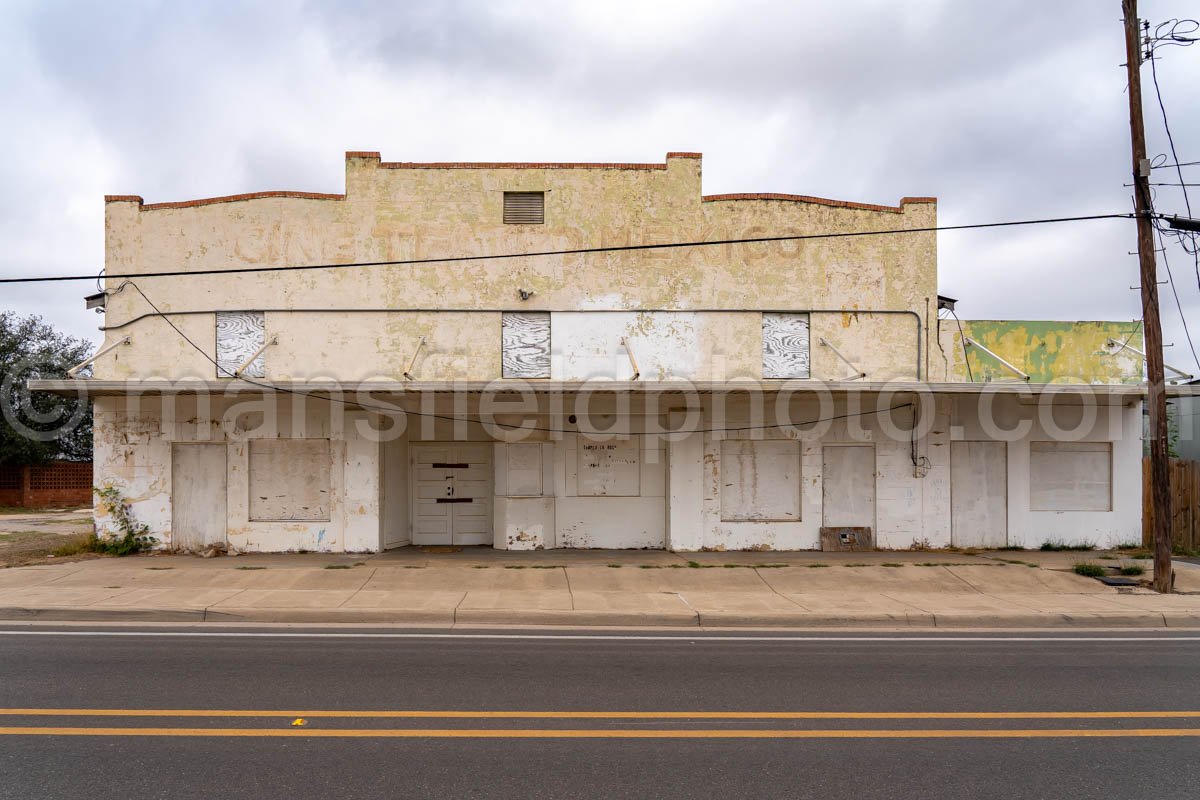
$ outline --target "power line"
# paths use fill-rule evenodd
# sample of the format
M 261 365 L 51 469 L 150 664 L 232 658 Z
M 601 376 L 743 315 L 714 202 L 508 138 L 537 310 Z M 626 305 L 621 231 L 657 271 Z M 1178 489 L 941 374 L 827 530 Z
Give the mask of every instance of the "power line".
M 1168 274 L 1169 284 L 1173 294 L 1178 311 L 1180 315 L 1185 335 L 1198 370 L 1200 370 L 1200 360 L 1192 340 L 1186 319 L 1174 280 L 1167 255 L 1167 251 L 1163 237 L 1162 231 L 1156 225 L 1156 230 L 1161 244 L 1163 245 L 1162 254 L 1164 266 Z
M 482 419 L 424 412 L 412 411 L 398 407 L 374 405 L 311 392 L 307 392 L 256 380 L 238 375 L 239 380 L 261 388 L 286 394 L 336 403 L 361 409 L 377 411 L 389 416 L 398 414 L 454 422 L 470 422 L 483 423 Z M 915 403 L 910 402 L 871 411 L 851 412 L 794 423 L 713 428 L 689 429 L 685 433 L 725 433 L 792 428 L 857 417 L 871 416 L 912 407 L 915 413 Z M 217 361 L 210 356 L 168 318 L 135 282 L 126 279 L 122 285 L 132 286 L 160 317 L 189 345 L 219 370 L 223 369 Z M 542 427 L 500 422 L 492 418 L 488 424 L 517 431 L 523 430 L 536 432 L 570 434 L 579 433 L 577 429 Z M 682 432 L 669 430 L 652 432 L 630 432 L 629 436 L 663 435 Z M 915 447 L 915 420 L 914 416 L 913 438 Z
M 291 265 L 194 270 L 185 272 L 173 271 L 140 272 L 128 273 L 112 277 L 127 278 L 175 277 L 206 275 L 225 275 L 249 273 L 435 264 L 553 256 L 579 255 L 746 244 L 830 239 L 994 228 L 1048 224 L 1109 219 L 1128 219 L 1133 216 L 1128 213 L 1103 214 L 957 225 L 862 231 L 809 234 L 649 244 L 610 246 L 498 254 L 458 256 L 362 262 Z M 96 280 L 96 274 L 81 275 L 10 277 L 0 278 L 0 284 L 8 284 Z
M 956 322 L 960 336 L 960 340 L 964 355 L 964 361 L 968 372 L 969 382 L 974 382 L 972 369 L 969 360 L 966 338 L 963 332 L 962 325 L 953 308 L 950 308 L 950 313 L 954 318 Z
M 1172 132 L 1170 128 L 1167 114 L 1157 76 L 1156 63 L 1157 59 L 1152 54 L 1150 60 L 1152 70 L 1152 79 L 1168 142 L 1172 157 L 1175 161 L 1180 186 L 1185 188 L 1183 193 L 1188 216 L 1192 216 L 1190 201 L 1186 188 L 1187 184 L 1181 169 L 1178 165 L 1178 160 Z
M 1146 43 L 1148 47 L 1147 57 L 1151 64 L 1152 80 L 1178 182 L 1183 194 L 1188 217 L 1192 217 L 1188 188 L 1189 184 L 1185 179 L 1175 145 L 1157 75 L 1156 65 L 1158 58 L 1155 51 L 1161 46 L 1191 46 L 1197 39 L 1192 35 L 1200 29 L 1200 22 L 1188 19 L 1171 19 L 1159 24 L 1155 29 L 1153 38 L 1148 35 L 1149 23 L 1144 23 L 1147 30 Z M 1200 249 L 1194 232 L 1189 234 L 1176 230 L 1173 234 L 1182 248 L 1193 257 L 1196 280 L 1200 286 Z M 1155 227 L 1159 231 L 1160 244 L 1164 235 L 1161 226 L 1156 220 Z M 1190 239 L 1191 247 L 1187 247 Z
M 1153 164 L 1151 169 L 1171 169 L 1181 167 L 1196 166 L 1200 166 L 1200 161 L 1192 161 L 1190 162 L 1182 162 L 1168 163 L 1166 162 Z
M 1119 344 L 1121 345 L 1113 350 L 1113 354 L 1117 353 L 1124 349 L 1136 334 L 1141 327 L 1143 321 L 1139 319 L 1124 341 Z

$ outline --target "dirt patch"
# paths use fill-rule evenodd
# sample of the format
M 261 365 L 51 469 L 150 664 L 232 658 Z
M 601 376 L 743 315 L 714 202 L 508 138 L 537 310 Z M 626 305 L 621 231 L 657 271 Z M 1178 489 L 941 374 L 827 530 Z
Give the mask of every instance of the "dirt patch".
M 59 549 L 76 550 L 93 531 L 92 514 L 67 511 L 33 511 L 21 509 L 19 514 L 14 513 L 0 516 L 0 567 L 21 566 L 46 563 L 59 563 L 99 557 L 97 553 L 74 553 L 70 555 L 51 557 Z
M 86 509 L 90 510 L 91 506 L 70 506 L 62 507 L 30 508 L 18 506 L 6 506 L 0 505 L 0 517 L 7 516 L 46 516 L 80 511 Z M 81 514 L 78 516 L 85 516 Z
M 0 567 L 24 566 L 48 563 L 61 563 L 103 557 L 99 554 L 83 552 L 67 556 L 54 556 L 55 551 L 64 548 L 72 549 L 85 541 L 91 533 L 62 534 L 54 532 L 32 531 L 13 531 L 0 533 Z

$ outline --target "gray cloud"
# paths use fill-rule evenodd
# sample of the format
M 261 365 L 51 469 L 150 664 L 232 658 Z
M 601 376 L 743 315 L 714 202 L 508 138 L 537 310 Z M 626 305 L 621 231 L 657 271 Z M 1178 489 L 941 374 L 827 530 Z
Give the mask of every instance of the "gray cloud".
M 407 3 L 362 0 L 337 3 L 15 3 L 0 8 L 0 82 L 11 124 L 1 131 L 0 270 L 5 274 L 88 271 L 102 261 L 102 193 L 138 193 L 153 201 L 279 188 L 340 192 L 344 149 L 379 149 L 395 160 L 658 160 L 667 149 L 703 150 L 706 192 L 781 191 L 890 203 L 905 194 L 936 194 L 943 222 L 955 223 L 1127 210 L 1129 165 L 1123 46 L 1116 3 L 1056 2 L 623 3 Z M 1134 318 L 1139 312 L 1132 222 L 1117 221 L 940 236 L 941 289 L 962 299 L 961 311 L 972 317 Z M 1190 102 L 1200 73 L 1199 48 L 1167 50 L 1158 68 L 1181 158 L 1200 160 L 1200 111 Z M 96 319 L 79 311 L 85 286 L 54 285 L 7 290 L 3 306 L 42 313 L 77 335 L 92 333 Z M 1176 248 L 1168 253 L 1186 314 L 1200 310 L 1200 291 L 1192 262 Z M 1188 363 L 1178 312 L 1169 293 L 1162 300 L 1170 361 Z M 1154 21 L 1195 12 L 1186 0 L 1144 0 L 1142 13 Z M 1161 121 L 1149 96 L 1145 113 L 1153 152 L 1166 150 Z M 1178 189 L 1161 187 L 1159 207 L 1183 211 Z

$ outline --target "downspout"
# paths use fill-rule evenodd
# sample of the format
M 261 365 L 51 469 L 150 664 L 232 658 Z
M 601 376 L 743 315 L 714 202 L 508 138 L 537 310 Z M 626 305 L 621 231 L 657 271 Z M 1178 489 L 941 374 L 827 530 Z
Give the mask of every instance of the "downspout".
M 930 320 L 929 314 L 930 306 L 930 297 L 925 297 L 925 342 L 931 341 Z M 930 348 L 926 345 L 925 352 L 925 358 L 924 365 L 926 377 L 928 378 L 929 372 Z

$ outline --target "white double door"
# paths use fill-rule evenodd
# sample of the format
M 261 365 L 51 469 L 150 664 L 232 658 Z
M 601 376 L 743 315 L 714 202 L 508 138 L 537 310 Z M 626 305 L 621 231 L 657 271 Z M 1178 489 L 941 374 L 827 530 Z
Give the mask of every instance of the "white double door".
M 417 545 L 493 545 L 492 522 L 493 479 L 491 443 L 415 443 L 410 445 L 412 485 L 413 543 Z

